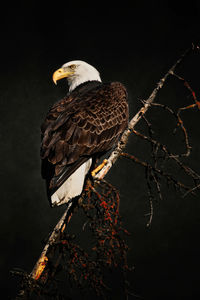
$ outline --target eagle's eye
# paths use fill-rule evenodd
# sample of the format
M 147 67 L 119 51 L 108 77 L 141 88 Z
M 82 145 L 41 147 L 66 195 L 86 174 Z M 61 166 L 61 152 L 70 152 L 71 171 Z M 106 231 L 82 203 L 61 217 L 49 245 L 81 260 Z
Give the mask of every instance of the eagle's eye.
M 68 67 L 72 70 L 75 70 L 76 69 L 76 65 L 74 64 L 73 64 Z

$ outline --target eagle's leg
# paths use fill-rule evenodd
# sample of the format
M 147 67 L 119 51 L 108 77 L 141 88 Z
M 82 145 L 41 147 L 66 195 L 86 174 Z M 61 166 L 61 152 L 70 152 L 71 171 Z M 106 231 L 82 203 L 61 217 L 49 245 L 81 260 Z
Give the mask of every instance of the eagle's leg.
M 107 163 L 108 162 L 107 159 L 104 159 L 102 163 L 99 165 L 92 171 L 91 172 L 92 177 L 96 177 L 95 176 Z

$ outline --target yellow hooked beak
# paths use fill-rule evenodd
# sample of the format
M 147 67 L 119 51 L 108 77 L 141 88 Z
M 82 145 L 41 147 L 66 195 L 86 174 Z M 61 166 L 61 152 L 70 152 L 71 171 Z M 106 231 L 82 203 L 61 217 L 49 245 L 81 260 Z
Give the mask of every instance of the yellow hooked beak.
M 52 78 L 55 84 L 57 84 L 57 81 L 63 78 L 66 78 L 75 73 L 74 72 L 74 71 L 71 70 L 67 68 L 61 68 L 57 70 L 53 73 L 53 77 Z

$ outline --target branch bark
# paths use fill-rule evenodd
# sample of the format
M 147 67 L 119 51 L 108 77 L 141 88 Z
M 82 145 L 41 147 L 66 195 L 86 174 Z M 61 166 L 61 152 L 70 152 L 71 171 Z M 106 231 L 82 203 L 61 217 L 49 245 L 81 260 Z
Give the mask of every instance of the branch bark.
M 31 278 L 37 280 L 39 279 L 47 263 L 48 259 L 48 258 L 46 255 L 49 248 L 56 240 L 60 232 L 60 231 L 64 230 L 65 226 L 65 222 L 68 215 L 68 217 L 67 221 L 69 222 L 71 217 L 70 211 L 71 205 L 72 207 L 72 202 L 70 202 L 70 203 L 62 216 L 57 224 L 54 228 L 49 238 L 47 243 L 43 249 L 43 250 L 30 275 Z

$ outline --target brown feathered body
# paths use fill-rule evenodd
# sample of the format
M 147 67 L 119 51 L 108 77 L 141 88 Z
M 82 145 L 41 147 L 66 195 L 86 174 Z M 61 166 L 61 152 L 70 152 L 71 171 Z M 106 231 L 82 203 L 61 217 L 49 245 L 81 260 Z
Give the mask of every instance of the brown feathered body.
M 90 81 L 80 85 L 61 100 L 53 105 L 49 111 L 44 122 L 41 127 L 42 139 L 41 147 L 42 173 L 47 182 L 47 191 L 50 198 L 76 170 L 91 158 L 94 160 L 110 150 L 117 142 L 120 136 L 128 125 L 128 112 L 127 93 L 125 88 L 120 82 L 104 83 L 96 81 Z M 70 200 L 60 199 L 61 204 Z

